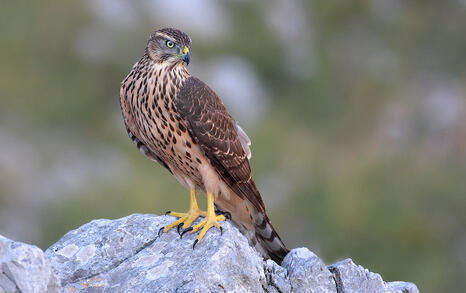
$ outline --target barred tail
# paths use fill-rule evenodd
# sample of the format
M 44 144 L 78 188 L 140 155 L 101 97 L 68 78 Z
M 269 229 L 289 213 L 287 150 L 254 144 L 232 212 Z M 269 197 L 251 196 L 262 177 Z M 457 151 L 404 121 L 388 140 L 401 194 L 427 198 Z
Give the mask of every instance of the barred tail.
M 252 236 L 256 239 L 252 239 L 251 241 L 257 249 L 267 256 L 273 260 L 280 265 L 284 258 L 289 251 L 286 247 L 273 227 L 268 219 L 267 215 L 260 213 L 259 212 L 254 226 L 255 230 L 255 234 Z
M 280 265 L 289 250 L 286 247 L 273 227 L 266 213 L 262 199 L 260 194 L 251 177 L 247 182 L 237 182 L 229 185 L 232 191 L 227 197 L 219 196 L 216 200 L 216 205 L 220 211 L 226 212 L 230 214 L 232 220 L 236 225 L 240 231 L 248 240 L 250 245 L 254 247 L 264 258 L 270 258 Z

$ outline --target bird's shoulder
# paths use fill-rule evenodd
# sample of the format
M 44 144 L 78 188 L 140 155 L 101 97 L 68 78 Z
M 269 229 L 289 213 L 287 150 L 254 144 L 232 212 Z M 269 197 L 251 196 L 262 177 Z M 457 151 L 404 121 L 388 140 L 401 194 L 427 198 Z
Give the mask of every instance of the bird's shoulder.
M 250 167 L 248 159 L 248 155 L 245 151 L 239 136 L 236 122 L 228 112 L 223 103 L 213 90 L 206 83 L 195 77 L 189 77 L 184 83 L 175 99 L 175 103 L 178 113 L 185 122 L 193 138 L 199 145 L 211 162 L 216 162 L 224 168 L 231 176 L 237 180 L 246 180 L 250 178 Z
M 232 120 L 233 120 L 231 116 L 228 112 L 223 103 L 223 102 L 217 95 L 208 85 L 198 78 L 193 76 L 190 76 L 184 81 L 178 94 L 176 103 L 181 107 L 186 106 L 192 106 L 190 107 L 198 106 L 199 110 L 201 109 L 205 111 L 215 111 L 219 114 L 221 113 Z M 187 108 L 182 110 L 188 110 Z

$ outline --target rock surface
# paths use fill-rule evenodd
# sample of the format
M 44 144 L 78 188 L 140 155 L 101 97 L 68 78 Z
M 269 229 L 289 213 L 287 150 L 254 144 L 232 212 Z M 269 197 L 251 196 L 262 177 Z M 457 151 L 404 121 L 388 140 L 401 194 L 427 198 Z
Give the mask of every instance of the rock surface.
M 27 292 L 61 292 L 61 288 L 58 280 L 53 273 L 48 260 L 41 249 L 35 246 L 13 241 L 6 238 L 0 235 L 0 293 Z
M 5 238 L 0 239 L 0 292 L 178 292 L 324 292 L 340 293 L 365 292 L 418 293 L 418 288 L 414 284 L 405 282 L 384 282 L 380 275 L 370 272 L 347 259 L 327 267 L 315 254 L 305 248 L 293 249 L 286 257 L 281 266 L 270 260 L 264 261 L 235 227 L 228 222 L 223 222 L 223 236 L 219 231 L 210 230 L 193 251 L 192 245 L 197 236 L 193 234 L 186 234 L 181 240 L 175 229 L 156 238 L 159 229 L 175 219 L 168 216 L 160 216 L 135 214 L 118 220 L 95 220 L 69 232 L 43 253 L 36 247 L 11 241 Z M 4 270 L 17 262 L 21 264 L 22 270 L 19 274 Z M 30 253 L 18 253 L 21 249 Z M 35 264 L 27 267 L 26 263 Z M 57 282 L 57 278 L 61 284 L 61 288 Z

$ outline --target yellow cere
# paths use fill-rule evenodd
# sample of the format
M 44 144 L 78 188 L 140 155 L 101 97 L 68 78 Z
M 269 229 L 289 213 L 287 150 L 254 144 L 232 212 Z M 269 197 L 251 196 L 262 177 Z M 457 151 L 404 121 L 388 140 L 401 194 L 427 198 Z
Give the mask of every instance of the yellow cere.
M 186 55 L 189 51 L 189 49 L 186 45 L 183 50 L 183 55 Z

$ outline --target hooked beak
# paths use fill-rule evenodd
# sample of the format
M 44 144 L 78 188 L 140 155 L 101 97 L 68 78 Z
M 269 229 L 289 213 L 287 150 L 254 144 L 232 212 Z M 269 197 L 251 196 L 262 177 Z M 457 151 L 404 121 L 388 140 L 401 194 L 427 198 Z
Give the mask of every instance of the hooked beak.
M 186 64 L 187 65 L 189 65 L 190 61 L 190 56 L 189 49 L 186 45 L 183 50 L 183 55 L 182 53 L 181 58 Z

